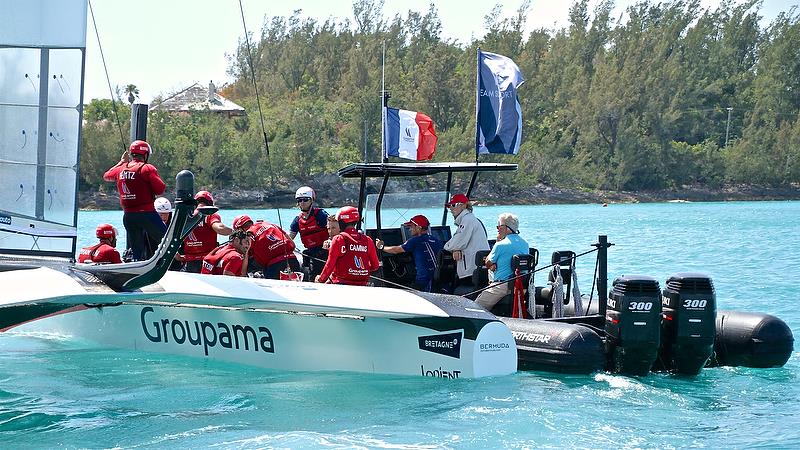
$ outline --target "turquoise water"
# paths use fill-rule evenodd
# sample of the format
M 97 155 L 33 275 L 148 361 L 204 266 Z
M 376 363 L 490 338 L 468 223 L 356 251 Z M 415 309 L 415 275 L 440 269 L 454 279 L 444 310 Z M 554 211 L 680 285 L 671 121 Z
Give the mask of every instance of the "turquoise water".
M 317 448 L 321 447 L 400 448 L 742 448 L 747 447 L 800 448 L 800 352 L 796 351 L 784 368 L 775 369 L 712 368 L 691 379 L 658 374 L 637 378 L 603 374 L 568 376 L 530 372 L 489 379 L 448 380 L 340 373 L 285 373 L 186 358 L 104 349 L 54 336 L 25 336 L 0 334 L 0 440 L 3 448 L 102 447 L 142 448 Z M 603 233 L 616 245 L 609 250 L 609 277 L 634 273 L 650 275 L 662 281 L 676 271 L 702 271 L 714 278 L 719 308 L 766 312 L 780 316 L 800 337 L 800 253 L 800 202 L 737 202 L 729 203 L 664 203 L 660 204 L 479 207 L 475 211 L 491 231 L 499 212 L 510 211 L 520 214 L 523 237 L 540 249 L 544 261 L 553 250 L 585 251 Z M 109 221 L 122 229 L 120 212 L 81 212 L 81 246 L 93 241 L 94 225 Z M 594 261 L 590 256 L 578 264 L 582 291 L 590 290 Z M 275 211 L 251 210 L 251 216 L 277 221 Z M 242 211 L 221 211 L 226 224 Z M 281 214 L 285 225 L 294 213 L 285 209 Z M 429 218 L 438 223 L 441 211 L 430 212 Z M 399 217 L 386 217 L 384 223 L 399 221 Z

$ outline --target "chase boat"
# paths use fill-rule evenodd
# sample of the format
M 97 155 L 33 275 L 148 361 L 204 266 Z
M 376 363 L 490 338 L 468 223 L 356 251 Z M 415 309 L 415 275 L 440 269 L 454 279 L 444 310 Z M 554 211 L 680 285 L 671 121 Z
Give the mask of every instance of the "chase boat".
M 705 366 L 782 367 L 792 354 L 794 339 L 790 328 L 780 319 L 768 314 L 718 310 L 713 279 L 702 273 L 678 272 L 669 277 L 662 288 L 657 279 L 643 275 L 619 276 L 608 287 L 607 256 L 611 245 L 602 234 L 591 249 L 579 254 L 570 250 L 554 251 L 548 264 L 539 265 L 539 250 L 531 247 L 528 255 L 516 255 L 511 262 L 516 275 L 509 283 L 511 292 L 491 310 L 514 334 L 518 357 L 518 369 L 568 373 L 588 373 L 603 371 L 632 375 L 645 375 L 653 370 L 696 376 Z M 406 227 L 392 228 L 383 226 L 382 208 L 399 209 L 440 207 L 450 198 L 454 174 L 465 173 L 471 176 L 466 194 L 470 198 L 479 173 L 515 171 L 516 164 L 482 163 L 384 163 L 352 164 L 338 171 L 341 177 L 360 179 L 359 213 L 366 210 L 375 217 L 375 226 L 366 230 L 367 235 L 380 238 L 388 245 L 399 245 L 412 236 Z M 442 251 L 439 256 L 433 282 L 434 290 L 474 298 L 490 283 L 483 262 L 488 252 L 477 252 L 471 285 L 458 285 L 454 261 L 449 252 Z M 415 267 L 411 255 L 381 253 L 382 271 L 380 278 L 385 285 L 409 289 L 413 286 Z M 427 177 L 446 173 L 445 192 L 410 192 L 386 194 L 392 177 Z M 575 267 L 577 258 L 595 256 L 592 292 L 587 296 L 580 294 Z M 447 221 L 448 211 L 444 208 L 440 225 L 430 227 L 429 232 L 445 242 L 452 236 Z M 368 194 L 370 178 L 381 179 L 378 194 Z M 546 275 L 547 285 L 535 286 L 534 274 L 542 272 Z

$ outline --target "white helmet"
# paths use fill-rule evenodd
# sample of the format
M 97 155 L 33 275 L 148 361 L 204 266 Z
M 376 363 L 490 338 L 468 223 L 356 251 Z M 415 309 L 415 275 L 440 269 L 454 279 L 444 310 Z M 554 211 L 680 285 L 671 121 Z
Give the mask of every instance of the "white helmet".
M 170 202 L 166 197 L 160 197 L 154 200 L 154 205 L 156 212 L 161 213 L 171 213 L 173 210 L 172 206 Z
M 296 199 L 301 198 L 311 198 L 313 201 L 315 198 L 315 194 L 314 190 L 310 187 L 306 186 L 303 186 L 298 189 L 297 190 L 295 196 Z

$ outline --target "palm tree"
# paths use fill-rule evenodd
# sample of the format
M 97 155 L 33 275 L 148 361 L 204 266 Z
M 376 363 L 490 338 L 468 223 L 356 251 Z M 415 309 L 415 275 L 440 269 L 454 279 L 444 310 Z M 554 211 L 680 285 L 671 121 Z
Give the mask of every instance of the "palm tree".
M 133 104 L 139 94 L 139 90 L 135 85 L 131 84 L 128 84 L 124 89 L 124 93 L 127 94 L 127 98 L 130 104 Z

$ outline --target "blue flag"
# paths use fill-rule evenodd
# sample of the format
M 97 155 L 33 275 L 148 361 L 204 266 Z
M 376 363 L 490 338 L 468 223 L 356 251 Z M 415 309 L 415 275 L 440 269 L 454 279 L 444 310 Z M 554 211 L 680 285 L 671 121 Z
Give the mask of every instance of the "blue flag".
M 517 88 L 522 85 L 525 81 L 519 68 L 511 59 L 501 55 L 478 50 L 477 122 L 476 149 L 478 154 L 494 153 L 517 154 L 521 143 L 522 123 L 522 115 L 521 108 L 517 95 Z

